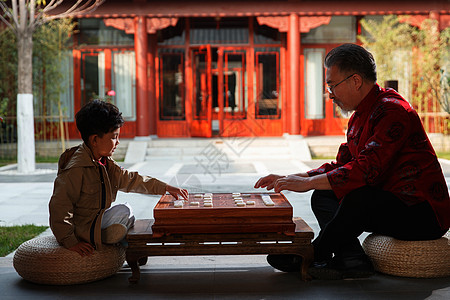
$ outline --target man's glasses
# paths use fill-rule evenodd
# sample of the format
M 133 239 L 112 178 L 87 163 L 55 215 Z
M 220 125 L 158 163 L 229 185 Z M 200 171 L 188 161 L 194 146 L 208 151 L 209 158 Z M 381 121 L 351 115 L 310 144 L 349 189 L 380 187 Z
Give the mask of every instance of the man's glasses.
M 337 86 L 353 76 L 354 75 L 358 73 L 354 73 L 350 75 L 338 83 L 334 85 L 330 86 L 328 86 L 326 87 L 328 92 L 331 94 L 333 94 L 333 91 Z

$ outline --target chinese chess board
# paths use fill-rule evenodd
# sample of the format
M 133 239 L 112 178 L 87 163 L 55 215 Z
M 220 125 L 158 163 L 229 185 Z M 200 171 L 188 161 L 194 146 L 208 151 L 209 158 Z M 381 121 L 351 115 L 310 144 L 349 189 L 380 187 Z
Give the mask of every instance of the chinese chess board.
M 167 235 L 175 233 L 235 233 L 274 232 L 292 235 L 295 231 L 295 225 L 292 219 L 293 215 L 293 208 L 285 197 L 279 193 L 268 193 L 264 194 L 258 193 L 202 193 L 200 194 L 190 194 L 188 200 L 176 200 L 170 195 L 163 195 L 154 209 L 154 217 L 155 221 L 152 227 L 153 234 L 157 236 Z

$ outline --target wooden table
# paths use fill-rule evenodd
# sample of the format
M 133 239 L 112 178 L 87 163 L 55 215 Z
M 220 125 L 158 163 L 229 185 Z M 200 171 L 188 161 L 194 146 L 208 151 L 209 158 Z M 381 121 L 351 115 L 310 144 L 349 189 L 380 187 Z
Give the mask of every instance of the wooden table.
M 127 235 L 128 247 L 126 251 L 126 260 L 132 271 L 132 276 L 128 278 L 130 283 L 137 283 L 140 278 L 140 271 L 138 263 L 138 259 L 145 259 L 149 256 L 179 256 L 202 255 L 237 255 L 260 254 L 295 254 L 303 257 L 300 273 L 303 280 L 311 279 L 307 273 L 307 268 L 313 260 L 313 248 L 311 242 L 314 236 L 313 231 L 302 218 L 292 218 L 295 225 L 295 235 L 288 235 L 281 233 L 263 233 L 259 232 L 253 233 L 189 233 L 173 234 L 154 237 L 152 229 L 154 219 L 147 219 L 137 220 L 133 228 L 130 229 Z
M 239 200 L 234 199 L 231 193 L 213 193 L 209 199 L 211 207 L 205 207 L 203 194 L 198 195 L 202 198 L 196 198 L 196 194 L 190 194 L 188 200 L 183 202 L 182 207 L 176 208 L 175 205 L 176 200 L 170 195 L 163 195 L 155 207 L 153 213 L 154 219 L 154 223 L 152 227 L 153 237 L 173 234 L 174 233 L 182 234 L 207 233 L 235 233 L 250 232 L 254 233 L 261 232 L 265 233 L 270 232 L 274 232 L 294 235 L 295 225 L 292 220 L 293 216 L 293 208 L 286 197 L 280 193 L 253 193 L 239 194 Z M 246 202 L 253 202 L 252 205 L 237 206 L 236 201 Z M 269 206 L 264 204 L 263 196 L 268 197 L 273 204 Z M 197 205 L 189 205 L 195 203 Z

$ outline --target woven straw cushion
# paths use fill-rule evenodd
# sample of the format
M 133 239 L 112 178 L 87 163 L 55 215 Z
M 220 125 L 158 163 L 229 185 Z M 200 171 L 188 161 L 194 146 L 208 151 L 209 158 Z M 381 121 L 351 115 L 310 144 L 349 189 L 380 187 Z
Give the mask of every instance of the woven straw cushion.
M 32 239 L 20 245 L 15 254 L 13 260 L 13 265 L 18 274 L 23 278 L 34 283 L 57 285 L 67 285 L 85 283 L 94 281 L 105 278 L 114 274 L 121 268 L 125 260 L 125 248 L 118 246 L 104 245 L 102 251 L 94 251 L 93 255 L 81 257 L 77 252 L 71 251 L 59 245 L 54 236 L 47 236 Z
M 437 240 L 417 241 L 405 241 L 382 235 L 374 234 L 367 236 L 363 243 L 363 247 L 366 253 L 372 260 L 375 270 L 387 274 L 405 277 L 426 278 L 443 277 L 450 276 L 450 242 L 448 232 L 447 235 Z

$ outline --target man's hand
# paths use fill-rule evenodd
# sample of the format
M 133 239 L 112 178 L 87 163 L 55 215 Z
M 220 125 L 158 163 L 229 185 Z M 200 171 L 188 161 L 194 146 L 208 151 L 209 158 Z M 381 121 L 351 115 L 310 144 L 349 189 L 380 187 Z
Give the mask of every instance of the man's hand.
M 188 191 L 185 189 L 183 189 L 175 187 L 168 185 L 166 187 L 166 192 L 167 192 L 173 196 L 177 201 L 178 199 L 178 195 L 180 195 L 185 199 L 187 200 L 188 198 Z
M 93 246 L 89 243 L 85 242 L 80 242 L 70 248 L 68 248 L 69 250 L 74 251 L 78 253 L 82 256 L 88 256 L 93 254 L 94 250 Z
M 294 175 L 290 175 L 277 179 L 274 184 L 274 192 L 278 193 L 284 190 L 287 190 L 297 192 L 305 192 L 313 189 L 322 190 L 331 190 L 331 186 L 329 182 L 326 174 L 322 174 L 310 177 L 301 176 L 304 174 L 298 174 Z
M 274 187 L 275 182 L 279 179 L 284 177 L 284 176 L 273 174 L 271 174 L 261 178 L 255 183 L 254 188 L 262 188 L 266 187 L 267 190 L 273 189 Z
M 290 175 L 277 179 L 274 183 L 274 191 L 277 193 L 282 192 L 280 191 L 287 190 L 297 192 L 305 192 L 311 189 L 312 189 L 310 183 L 311 181 L 309 177 L 306 177 L 294 175 Z

